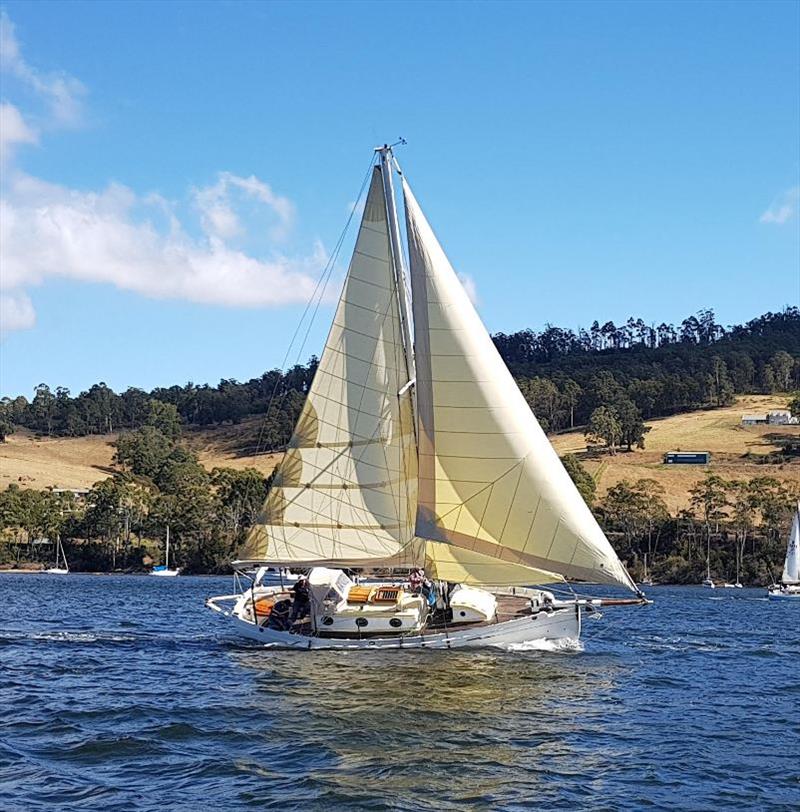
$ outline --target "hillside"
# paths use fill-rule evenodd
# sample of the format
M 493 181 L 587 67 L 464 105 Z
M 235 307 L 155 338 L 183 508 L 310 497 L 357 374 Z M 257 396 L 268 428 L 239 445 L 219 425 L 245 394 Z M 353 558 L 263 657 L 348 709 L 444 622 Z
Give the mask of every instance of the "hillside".
M 741 414 L 785 407 L 787 399 L 775 396 L 752 395 L 739 398 L 734 406 L 710 410 L 704 410 L 648 421 L 651 430 L 646 437 L 646 450 L 593 457 L 587 455 L 585 439 L 581 432 L 563 433 L 550 438 L 559 454 L 576 453 L 596 480 L 600 496 L 622 479 L 654 478 L 666 488 L 666 503 L 671 510 L 684 507 L 688 501 L 688 490 L 703 476 L 706 469 L 701 466 L 665 466 L 662 462 L 663 452 L 673 450 L 702 450 L 712 452 L 711 469 L 730 479 L 771 476 L 786 482 L 800 479 L 800 466 L 764 464 L 742 458 L 746 454 L 764 456 L 777 448 L 769 437 L 778 433 L 800 436 L 800 427 L 741 426 Z M 20 487 L 41 488 L 50 486 L 73 488 L 87 487 L 114 472 L 112 444 L 117 435 L 92 436 L 73 438 L 37 438 L 21 430 L 0 446 L 0 489 L 15 481 Z M 271 474 L 281 455 L 251 455 L 264 418 L 255 416 L 236 425 L 188 430 L 184 441 L 198 456 L 201 463 L 208 469 L 218 466 L 237 468 L 254 467 L 266 475 Z
M 19 430 L 0 445 L 0 489 L 13 482 L 24 488 L 85 488 L 114 473 L 113 461 L 115 434 L 67 438 L 49 438 L 37 437 L 24 430 Z M 281 455 L 253 455 L 251 446 L 263 421 L 263 416 L 246 420 L 235 426 L 226 426 L 186 431 L 184 441 L 198 456 L 200 463 L 209 470 L 217 466 L 239 469 L 252 466 L 266 475 L 272 472 Z
M 741 416 L 746 413 L 762 413 L 768 410 L 786 408 L 786 398 L 766 395 L 751 395 L 738 398 L 734 405 L 716 409 L 696 411 L 664 418 L 645 421 L 652 428 L 646 436 L 646 449 L 615 455 L 589 456 L 586 451 L 586 442 L 582 432 L 568 432 L 550 438 L 559 455 L 575 453 L 598 484 L 598 497 L 623 479 L 633 480 L 647 478 L 656 479 L 666 490 L 665 500 L 671 512 L 688 505 L 688 491 L 709 469 L 728 479 L 746 479 L 758 476 L 771 476 L 783 482 L 797 482 L 800 477 L 800 464 L 780 465 L 758 463 L 757 459 L 743 459 L 744 455 L 765 456 L 778 448 L 769 438 L 777 434 L 800 437 L 800 426 L 741 426 Z M 663 453 L 674 450 L 695 451 L 710 451 L 712 456 L 711 466 L 663 465 Z

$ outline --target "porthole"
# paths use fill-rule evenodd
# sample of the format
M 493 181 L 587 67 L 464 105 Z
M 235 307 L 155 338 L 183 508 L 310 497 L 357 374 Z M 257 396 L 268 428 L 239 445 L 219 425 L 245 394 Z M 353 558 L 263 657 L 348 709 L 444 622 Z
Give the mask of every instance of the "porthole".
M 462 617 L 466 617 L 466 612 L 462 610 L 459 613 L 460 616 Z
M 369 621 L 365 618 L 361 617 L 358 618 L 356 618 L 355 622 L 357 626 L 362 627 L 362 628 L 367 626 Z
M 334 621 L 332 617 L 330 616 L 326 616 L 322 618 L 322 624 L 328 626 L 332 625 Z
M 399 618 L 391 618 L 389 621 L 390 626 L 394 628 L 398 628 L 402 626 L 402 620 Z

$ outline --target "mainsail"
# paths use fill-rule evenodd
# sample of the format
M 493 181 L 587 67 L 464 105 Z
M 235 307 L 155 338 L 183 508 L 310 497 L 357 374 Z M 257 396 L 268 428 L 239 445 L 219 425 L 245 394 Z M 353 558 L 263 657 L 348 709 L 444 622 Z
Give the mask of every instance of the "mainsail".
M 418 424 L 419 486 L 416 531 L 420 537 L 512 564 L 519 564 L 582 580 L 621 584 L 635 591 L 636 587 L 564 468 L 512 378 L 404 179 L 403 183 L 408 236 L 415 339 Z
M 290 564 L 336 563 L 357 565 L 391 560 L 398 565 L 413 563 L 421 556 L 412 546 L 416 499 L 416 454 L 396 276 L 391 261 L 386 202 L 380 168 L 375 166 L 354 251 L 332 327 L 301 416 L 263 508 L 241 554 L 243 560 Z
M 794 515 L 789 537 L 786 556 L 782 576 L 782 583 L 789 585 L 800 583 L 800 503 L 798 503 L 797 508 Z
M 397 225 L 386 150 L 381 150 L 381 166 L 375 167 L 354 252 L 334 321 L 306 402 L 263 509 L 249 535 L 240 560 L 292 565 L 406 566 L 424 564 L 433 578 L 481 585 L 540 584 L 572 578 L 618 584 L 637 590 L 555 453 L 504 364 L 404 179 L 417 383 L 413 390 L 404 283 L 397 243 Z M 416 400 L 416 428 L 411 394 Z

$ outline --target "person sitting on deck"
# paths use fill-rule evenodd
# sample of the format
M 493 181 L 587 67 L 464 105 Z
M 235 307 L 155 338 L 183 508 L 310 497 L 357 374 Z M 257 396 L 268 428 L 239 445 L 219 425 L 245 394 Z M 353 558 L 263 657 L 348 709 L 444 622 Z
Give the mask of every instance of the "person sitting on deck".
M 410 589 L 413 594 L 421 595 L 425 598 L 429 605 L 433 605 L 436 600 L 435 591 L 433 585 L 430 580 L 426 577 L 424 569 L 420 567 L 416 567 L 411 570 L 409 574 L 409 583 Z
M 292 608 L 289 620 L 290 629 L 296 621 L 306 616 L 310 606 L 310 598 L 309 585 L 308 581 L 305 577 L 301 577 L 296 582 L 291 589 L 293 596 Z

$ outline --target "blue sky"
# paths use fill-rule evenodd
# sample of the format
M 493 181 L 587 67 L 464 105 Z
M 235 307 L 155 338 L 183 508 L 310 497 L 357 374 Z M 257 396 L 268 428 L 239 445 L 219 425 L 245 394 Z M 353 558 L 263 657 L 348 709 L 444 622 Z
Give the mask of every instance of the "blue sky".
M 800 233 L 797 196 L 800 183 L 800 6 L 797 2 L 671 3 L 48 3 L 3 3 L 2 124 L 2 394 L 28 394 L 40 380 L 79 391 L 102 379 L 116 389 L 251 377 L 281 363 L 309 292 L 344 224 L 375 144 L 403 135 L 408 141 L 398 157 L 456 269 L 474 283 L 481 315 L 492 332 L 555 324 L 587 327 L 593 319 L 677 321 L 700 308 L 713 307 L 723 323 L 738 322 L 800 300 Z M 320 348 L 331 314 L 322 309 L 301 358 Z

